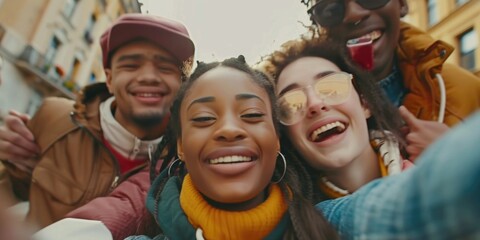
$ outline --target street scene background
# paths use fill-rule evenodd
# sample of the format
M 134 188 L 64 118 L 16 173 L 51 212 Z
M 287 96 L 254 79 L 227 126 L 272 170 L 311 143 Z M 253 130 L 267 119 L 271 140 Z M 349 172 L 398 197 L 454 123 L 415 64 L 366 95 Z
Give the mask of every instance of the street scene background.
M 223 0 L 69 0 L 0 0 L 0 55 L 3 59 L 0 73 L 3 80 L 0 89 L 0 124 L 4 123 L 3 118 L 11 109 L 33 115 L 45 97 L 52 96 L 75 98 L 75 93 L 87 84 L 106 80 L 102 67 L 99 39 L 102 32 L 117 18 L 124 13 L 137 12 L 159 15 L 179 20 L 187 26 L 196 45 L 195 60 L 206 61 L 219 60 L 241 54 L 245 56 L 248 63 L 255 64 L 263 56 L 278 48 L 283 42 L 298 37 L 311 22 L 306 13 L 307 7 L 296 0 L 247 0 L 241 1 Z M 428 32 L 434 37 L 453 45 L 456 49 L 448 61 L 462 66 L 480 77 L 480 52 L 478 48 L 480 36 L 480 0 L 437 0 L 421 1 L 409 0 L 409 13 L 404 19 Z

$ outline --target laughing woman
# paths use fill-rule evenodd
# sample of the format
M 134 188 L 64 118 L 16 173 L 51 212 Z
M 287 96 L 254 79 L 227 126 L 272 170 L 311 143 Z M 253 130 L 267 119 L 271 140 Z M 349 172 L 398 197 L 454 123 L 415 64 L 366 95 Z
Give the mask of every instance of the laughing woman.
M 149 227 L 158 225 L 158 235 L 153 239 L 192 239 L 196 238 L 215 239 L 336 239 L 336 235 L 309 201 L 313 201 L 312 194 L 299 192 L 302 184 L 298 173 L 304 171 L 300 164 L 292 159 L 287 160 L 280 152 L 279 138 L 274 105 L 275 100 L 273 86 L 264 75 L 249 68 L 242 56 L 236 59 L 229 59 L 220 63 L 200 64 L 181 89 L 173 105 L 169 130 L 158 149 L 166 154 L 164 159 L 173 159 L 162 164 L 162 172 L 154 181 L 147 199 L 147 207 L 157 222 Z M 130 239 L 148 239 L 145 237 L 131 237 Z
M 396 141 L 401 142 L 400 125 L 400 116 L 368 78 L 368 74 L 358 70 L 343 59 L 341 54 L 324 42 L 300 41 L 284 45 L 285 49 L 274 53 L 265 66 L 275 77 L 278 105 L 281 109 L 279 117 L 283 125 L 282 152 L 295 147 L 310 174 L 301 176 L 316 185 L 317 201 L 321 201 L 317 207 L 337 230 L 342 239 L 478 239 L 480 232 L 478 221 L 480 214 L 480 150 L 477 145 L 480 140 L 480 113 L 440 141 L 432 145 L 419 157 L 417 165 L 398 175 L 401 158 Z M 381 131 L 381 138 L 369 139 L 369 130 Z M 386 149 L 378 148 L 378 143 L 388 144 Z M 332 200 L 322 201 L 325 195 Z M 397 161 L 396 167 L 391 165 Z
M 274 76 L 280 111 L 279 117 L 285 137 L 282 140 L 282 145 L 285 150 L 294 148 L 299 156 L 305 160 L 320 197 L 336 198 L 348 195 L 372 180 L 401 172 L 403 165 L 403 159 L 400 153 L 403 140 L 400 130 L 402 125 L 401 118 L 397 110 L 381 93 L 378 87 L 365 79 L 369 76 L 348 63 L 340 52 L 320 40 L 316 42 L 299 40 L 287 43 L 282 50 L 272 54 L 265 65 L 268 72 Z

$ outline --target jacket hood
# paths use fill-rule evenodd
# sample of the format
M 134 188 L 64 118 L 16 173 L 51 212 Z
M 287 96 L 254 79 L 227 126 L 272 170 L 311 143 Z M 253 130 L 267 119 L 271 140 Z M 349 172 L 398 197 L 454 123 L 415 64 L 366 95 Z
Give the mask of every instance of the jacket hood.
M 101 82 L 97 83 L 96 83 L 85 86 L 79 93 L 77 103 L 83 104 L 87 104 L 93 101 L 97 98 L 99 98 L 103 101 L 112 96 L 112 94 L 110 94 L 106 84 L 107 83 Z
M 88 85 L 81 90 L 78 94 L 77 99 L 74 105 L 74 111 L 72 114 L 72 120 L 78 124 L 89 129 L 97 138 L 101 138 L 101 133 L 100 118 L 99 107 L 100 103 L 112 96 L 108 90 L 106 83 L 102 82 L 103 83 L 96 83 Z

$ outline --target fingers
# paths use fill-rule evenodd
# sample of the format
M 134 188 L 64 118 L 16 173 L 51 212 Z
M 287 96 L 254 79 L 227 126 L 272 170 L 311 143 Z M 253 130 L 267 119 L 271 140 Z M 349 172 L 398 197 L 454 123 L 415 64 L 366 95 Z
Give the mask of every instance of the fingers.
M 26 114 L 20 113 L 14 110 L 9 110 L 9 115 L 18 117 L 19 118 L 26 124 L 30 119 L 30 116 Z
M 10 161 L 9 162 L 16 166 L 19 169 L 24 172 L 29 173 L 27 174 L 32 174 L 33 170 L 35 166 L 32 161 L 27 159 L 23 159 L 20 161 L 17 160 L 16 162 Z M 25 163 L 27 164 L 24 164 Z
M 0 127 L 0 159 L 7 159 L 11 163 L 21 170 L 25 172 L 31 173 L 37 162 L 36 158 L 40 152 L 40 149 L 34 141 L 34 137 L 30 130 L 26 127 L 26 123 L 31 119 L 28 115 L 19 113 L 15 111 L 9 111 L 9 115 L 5 116 L 5 125 Z
M 15 156 L 22 157 L 34 157 L 40 153 L 40 150 L 36 143 L 14 132 L 9 131 L 7 132 L 3 131 L 3 129 L 0 129 L 0 152 L 9 152 Z
M 405 149 L 406 151 L 409 155 L 409 160 L 413 161 L 414 162 L 419 155 L 423 152 L 424 148 L 412 145 L 408 145 Z
M 10 143 L 11 142 L 0 140 L 0 159 L 7 159 L 12 161 L 16 161 L 16 159 L 22 159 L 36 157 L 38 154 L 29 150 Z
M 40 153 L 40 149 L 34 141 L 33 143 L 33 135 L 28 129 L 22 120 L 16 116 L 8 115 L 5 119 L 5 126 L 0 126 L 0 159 L 8 159 L 15 162 L 21 161 L 25 158 L 30 158 L 34 157 Z
M 23 118 L 16 115 L 9 115 L 5 117 L 5 125 L 6 125 L 8 129 L 26 139 L 30 141 L 34 141 L 34 137 L 30 130 L 26 127 L 26 120 L 28 121 L 28 117 L 27 115 L 27 120 L 24 115 Z
M 407 134 L 405 138 L 408 144 L 411 145 L 416 145 L 421 147 L 425 147 L 429 145 L 431 142 L 430 138 L 429 138 L 422 132 L 412 132 L 408 134 Z
M 450 129 L 446 124 L 431 121 L 427 121 L 419 120 L 416 130 L 408 133 L 405 138 L 409 144 L 414 144 L 419 145 L 425 148 L 439 138 L 446 132 Z
M 407 160 L 403 160 L 402 166 L 402 170 L 404 170 L 409 169 L 409 168 L 414 166 L 414 165 L 411 161 Z
M 409 160 L 414 161 L 415 161 L 418 156 L 422 153 L 424 149 L 428 146 L 428 142 L 425 141 L 418 133 L 414 132 L 415 133 L 411 133 L 407 134 L 406 139 L 408 145 L 407 145 L 405 149 L 406 151 L 409 155 Z
M 399 108 L 399 112 L 402 118 L 406 123 L 408 127 L 413 128 L 417 126 L 418 119 L 404 106 L 400 106 Z
M 410 128 L 408 126 L 404 126 L 400 128 L 400 132 L 405 139 L 406 137 L 410 132 Z

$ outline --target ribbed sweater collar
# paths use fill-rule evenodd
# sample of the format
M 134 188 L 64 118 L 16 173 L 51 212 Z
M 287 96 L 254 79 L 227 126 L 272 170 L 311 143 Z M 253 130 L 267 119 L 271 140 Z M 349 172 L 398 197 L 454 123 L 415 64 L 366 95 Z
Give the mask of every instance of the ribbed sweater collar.
M 268 236 L 272 232 L 282 219 L 287 210 L 287 204 L 278 185 L 272 185 L 267 198 L 262 204 L 252 209 L 245 211 L 228 211 L 219 209 L 212 207 L 196 189 L 193 184 L 189 175 L 184 178 L 180 195 L 180 204 L 188 219 L 194 228 L 202 228 L 205 239 L 262 239 Z

